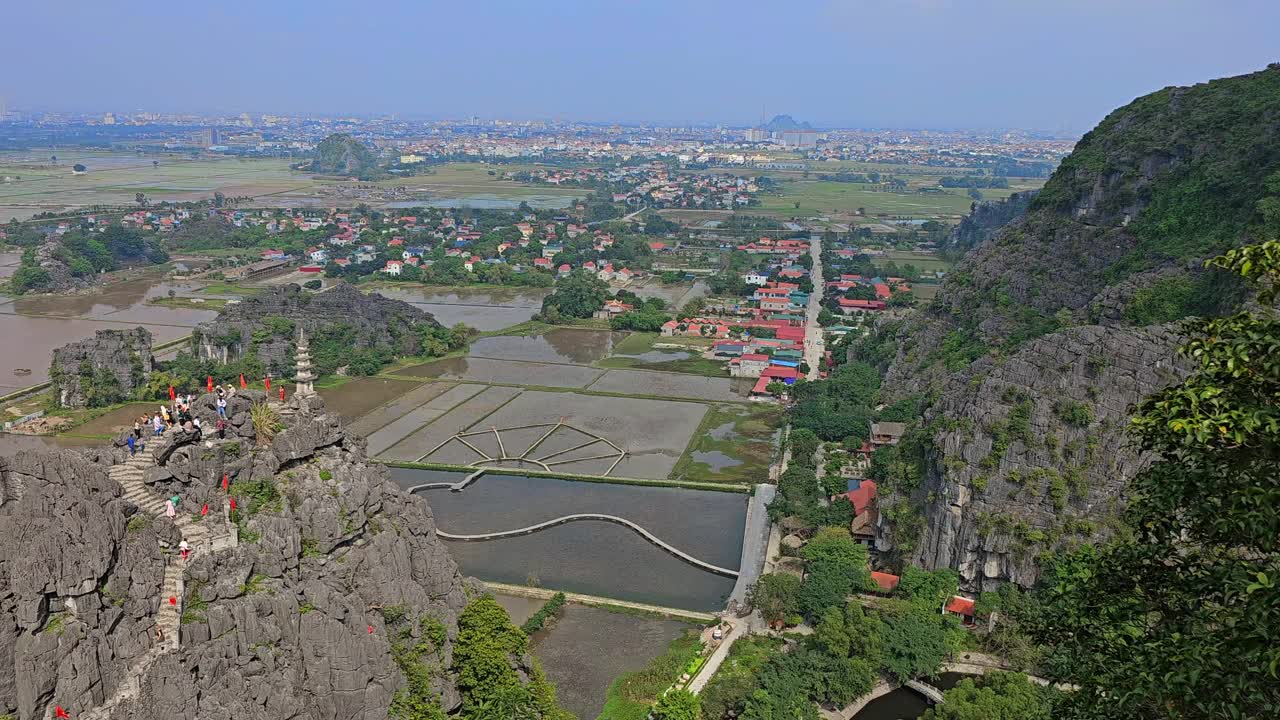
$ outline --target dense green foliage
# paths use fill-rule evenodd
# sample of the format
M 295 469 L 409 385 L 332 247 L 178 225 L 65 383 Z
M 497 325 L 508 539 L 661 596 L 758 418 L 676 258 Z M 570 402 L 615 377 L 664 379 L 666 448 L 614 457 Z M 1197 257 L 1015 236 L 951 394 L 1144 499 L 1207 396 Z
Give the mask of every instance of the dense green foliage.
M 164 263 L 168 260 L 168 255 L 156 242 L 147 240 L 139 230 L 125 228 L 117 224 L 108 226 L 98 233 L 85 230 L 74 230 L 52 240 L 50 258 L 66 265 L 71 275 L 77 278 L 87 278 L 102 272 L 117 270 L 128 265 Z M 11 279 L 10 286 L 16 294 L 47 289 L 52 279 L 51 274 L 38 263 L 36 247 L 30 245 L 23 253 L 20 266 Z
M 1235 304 L 1240 299 L 1239 284 L 1223 273 L 1210 271 L 1191 277 L 1178 275 L 1162 279 L 1136 292 L 1124 309 L 1124 317 L 1127 322 L 1140 326 L 1172 322 L 1188 316 L 1205 316 L 1214 315 Z
M 806 562 L 806 577 L 797 599 L 800 610 L 809 618 L 816 620 L 827 607 L 842 605 L 850 593 L 866 591 L 872 587 L 869 568 L 869 557 L 866 546 L 856 542 L 845 527 L 826 527 L 819 530 L 804 547 L 801 553 Z
M 799 609 L 798 601 L 801 579 L 793 574 L 769 573 L 761 576 L 749 591 L 748 600 L 750 605 L 760 611 L 761 615 L 766 622 L 772 624 L 779 623 L 796 614 Z
M 873 402 L 880 387 L 880 373 L 872 366 L 856 360 L 840 366 L 824 382 L 798 383 L 793 392 L 796 403 L 792 410 L 793 427 L 810 429 L 822 440 L 838 441 L 850 437 L 865 441 L 869 436 Z
M 1165 260 L 1201 257 L 1228 248 L 1262 222 L 1260 200 L 1280 194 L 1280 143 L 1276 142 L 1275 118 L 1280 112 L 1280 69 L 1274 66 L 1260 72 L 1216 80 L 1187 88 L 1166 88 L 1140 98 L 1108 115 L 1097 127 L 1084 136 L 1032 203 L 1032 208 L 1067 210 L 1089 194 L 1100 177 L 1113 189 L 1100 211 L 1114 217 L 1136 202 L 1146 205 L 1129 226 L 1140 242 L 1124 260 L 1109 270 L 1117 277 L 1132 270 L 1155 265 Z M 1158 168 L 1150 182 L 1143 179 L 1153 166 Z
M 945 703 L 928 709 L 921 720 L 1048 720 L 1053 716 L 1051 711 L 1053 691 L 1038 686 L 1021 674 L 994 671 L 986 674 L 977 679 L 967 678 L 962 680 L 953 688 L 944 693 Z
M 1212 263 L 1260 284 L 1260 310 L 1223 318 L 1188 321 L 1183 331 L 1191 338 L 1181 351 L 1196 367 L 1185 381 L 1154 394 L 1141 404 L 1131 426 L 1142 448 L 1163 458 L 1132 479 L 1126 521 L 1133 531 L 1102 547 L 1087 546 L 1054 562 L 1043 579 L 1042 610 L 1031 631 L 1048 649 L 1047 666 L 1054 677 L 1082 688 L 1064 696 L 1061 718 L 1167 718 L 1188 719 L 1276 717 L 1280 712 L 1280 488 L 1280 317 L 1273 308 L 1280 282 L 1280 243 L 1271 242 L 1230 252 Z
M 458 635 L 453 652 L 453 667 L 462 696 L 461 718 L 468 720 L 490 720 L 497 717 L 536 720 L 571 720 L 572 716 L 556 706 L 554 688 L 545 680 L 535 663 L 529 682 L 523 682 L 520 674 L 512 665 L 513 659 L 523 658 L 528 651 L 527 635 L 512 624 L 505 610 L 489 594 L 471 601 L 458 618 Z
M 548 620 L 555 616 L 564 605 L 567 599 L 563 592 L 557 592 L 521 625 L 521 629 L 526 635 L 530 635 L 542 629 Z
M 560 280 L 556 285 L 555 291 L 543 299 L 541 314 L 544 319 L 551 321 L 561 318 L 587 318 L 600 309 L 609 297 L 608 284 L 587 272 L 575 272 Z
M 661 697 L 654 706 L 652 716 L 653 720 L 701 720 L 702 714 L 700 702 L 697 696 L 685 690 L 672 690 Z

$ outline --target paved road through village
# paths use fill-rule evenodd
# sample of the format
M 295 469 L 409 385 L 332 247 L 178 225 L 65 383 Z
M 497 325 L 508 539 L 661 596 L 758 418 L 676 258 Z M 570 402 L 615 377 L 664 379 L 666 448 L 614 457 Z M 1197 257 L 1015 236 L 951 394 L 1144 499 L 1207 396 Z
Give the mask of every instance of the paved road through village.
M 806 331 L 804 343 L 804 357 L 809 369 L 806 380 L 817 380 L 823 349 L 823 337 L 818 321 L 824 289 L 821 259 L 821 242 L 816 235 L 810 238 L 810 253 L 812 261 L 811 278 L 813 285 L 813 291 L 810 296 L 806 314 Z

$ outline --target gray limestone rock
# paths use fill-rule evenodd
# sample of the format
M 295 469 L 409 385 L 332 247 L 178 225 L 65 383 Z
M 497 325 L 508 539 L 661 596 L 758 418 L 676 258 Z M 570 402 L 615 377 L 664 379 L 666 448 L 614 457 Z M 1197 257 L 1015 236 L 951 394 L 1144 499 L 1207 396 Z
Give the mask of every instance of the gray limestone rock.
M 197 356 L 225 362 L 237 359 L 252 347 L 257 356 L 275 377 L 292 378 L 296 333 L 300 326 L 312 336 L 321 329 L 342 325 L 349 329 L 352 348 L 380 348 L 396 355 L 412 355 L 421 351 L 420 338 L 422 328 L 439 327 L 433 316 L 406 302 L 386 298 L 376 293 L 366 294 L 343 282 L 324 292 L 306 294 L 298 285 L 288 285 L 226 307 L 216 319 L 196 327 L 192 335 L 192 350 Z
M 154 359 L 151 348 L 153 336 L 146 328 L 138 327 L 131 330 L 100 330 L 91 338 L 69 344 L 55 350 L 50 370 L 54 398 L 62 407 L 87 407 L 95 400 L 100 404 L 116 402 L 131 395 L 135 389 L 145 384 L 154 367 Z

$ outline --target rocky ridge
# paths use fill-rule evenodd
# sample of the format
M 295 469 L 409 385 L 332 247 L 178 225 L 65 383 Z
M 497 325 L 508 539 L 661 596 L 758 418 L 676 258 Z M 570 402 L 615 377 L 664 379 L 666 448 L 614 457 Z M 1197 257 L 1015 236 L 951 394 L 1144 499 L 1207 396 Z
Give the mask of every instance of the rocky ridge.
M 395 355 L 412 355 L 421 351 L 421 330 L 430 327 L 440 327 L 432 315 L 406 302 L 390 299 L 376 293 L 363 293 L 348 284 L 341 283 L 326 291 L 312 294 L 293 284 L 284 286 L 226 307 L 214 320 L 198 325 L 192 333 L 192 350 L 199 357 L 227 363 L 252 352 L 272 371 L 281 374 L 287 373 L 291 367 L 297 328 L 304 328 L 312 338 L 318 331 L 342 326 L 349 329 L 349 347 L 383 349 Z
M 1037 554 L 1105 534 L 1114 522 L 1128 478 L 1148 461 L 1128 442 L 1125 430 L 1132 403 L 1184 376 L 1185 368 L 1176 358 L 1176 320 L 1189 315 L 1227 311 L 1242 301 L 1238 288 L 1202 271 L 1203 258 L 1248 239 L 1278 219 L 1265 210 L 1280 192 L 1280 64 L 1257 73 L 1186 88 L 1167 88 L 1116 110 L 1082 140 L 1022 215 L 998 213 L 974 220 L 979 243 L 948 276 L 937 299 L 896 326 L 897 351 L 883 383 L 887 403 L 913 395 L 925 400 L 920 432 L 904 453 L 917 456 L 917 476 L 886 483 L 877 543 L 906 562 L 959 569 L 969 590 L 989 589 L 1009 580 L 1028 586 L 1038 578 Z M 1196 225 L 1201 214 L 1216 218 L 1211 230 Z
M 115 383 L 114 393 L 120 397 L 130 396 L 136 388 L 144 384 L 155 366 L 152 348 L 153 336 L 146 328 L 138 327 L 131 330 L 100 330 L 91 338 L 69 344 L 55 350 L 49 374 L 53 384 L 53 395 L 61 407 L 87 407 L 91 402 L 92 386 L 98 378 L 107 384 Z
M 431 673 L 431 691 L 446 711 L 459 705 L 461 694 L 449 669 L 459 614 L 472 592 L 438 537 L 427 502 L 403 492 L 364 452 L 363 440 L 347 436 L 340 419 L 314 400 L 272 405 L 285 421 L 268 444 L 261 435 L 270 428 L 251 419 L 251 408 L 267 400 L 261 392 L 232 395 L 227 437 L 197 439 L 174 431 L 150 442 L 143 456 L 130 459 L 121 448 L 91 452 L 24 452 L 0 465 L 0 711 L 24 720 L 50 716 L 56 703 L 76 717 L 155 720 L 174 718 L 386 718 L 389 703 L 406 684 L 393 644 L 432 645 L 437 669 Z M 174 545 L 185 536 L 197 550 L 188 564 L 174 558 Z M 163 497 L 181 495 L 178 523 L 163 516 Z M 162 641 L 155 636 L 168 611 L 181 621 Z M 212 395 L 196 399 L 197 414 L 207 419 L 214 413 Z M 522 677 L 534 676 L 529 658 L 512 658 Z M 166 568 L 181 568 L 181 584 L 167 582 Z M 166 607 L 168 592 L 179 596 L 175 607 Z M 231 493 L 220 488 L 225 475 Z

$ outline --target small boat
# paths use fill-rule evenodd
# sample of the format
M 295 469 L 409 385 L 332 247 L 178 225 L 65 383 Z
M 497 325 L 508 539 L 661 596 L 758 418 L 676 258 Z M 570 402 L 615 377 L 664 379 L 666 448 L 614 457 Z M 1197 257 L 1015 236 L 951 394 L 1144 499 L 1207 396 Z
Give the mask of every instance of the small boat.
M 15 368 L 13 372 L 15 375 L 24 376 L 32 374 L 32 370 L 28 368 Z

